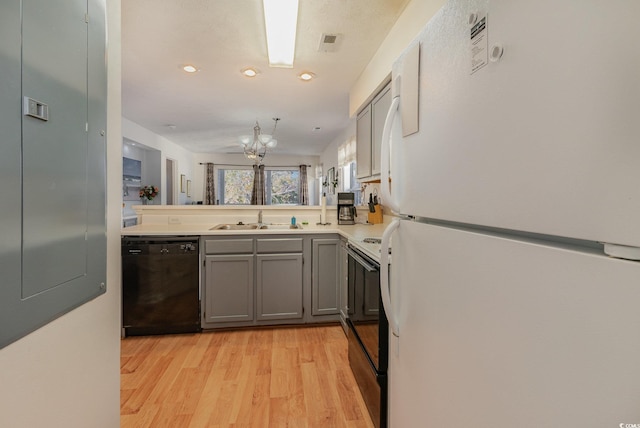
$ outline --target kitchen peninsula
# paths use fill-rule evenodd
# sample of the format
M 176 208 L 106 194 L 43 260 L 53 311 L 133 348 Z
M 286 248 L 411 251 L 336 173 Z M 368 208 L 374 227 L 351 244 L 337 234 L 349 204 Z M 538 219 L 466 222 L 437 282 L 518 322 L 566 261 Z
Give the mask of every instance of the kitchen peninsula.
M 288 324 L 303 324 L 341 321 L 344 327 L 347 312 L 346 259 L 345 246 L 349 242 L 377 261 L 380 257 L 379 245 L 364 242 L 364 238 L 380 238 L 385 224 L 337 225 L 336 207 L 327 207 L 327 225 L 319 225 L 321 207 L 310 206 L 210 206 L 193 205 L 189 206 L 134 206 L 138 221 L 137 225 L 121 229 L 122 238 L 196 238 L 199 242 L 200 272 L 201 328 L 207 329 Z M 366 219 L 366 213 L 363 208 L 357 219 Z M 128 284 L 123 281 L 123 296 Z M 290 228 L 294 216 L 296 227 Z

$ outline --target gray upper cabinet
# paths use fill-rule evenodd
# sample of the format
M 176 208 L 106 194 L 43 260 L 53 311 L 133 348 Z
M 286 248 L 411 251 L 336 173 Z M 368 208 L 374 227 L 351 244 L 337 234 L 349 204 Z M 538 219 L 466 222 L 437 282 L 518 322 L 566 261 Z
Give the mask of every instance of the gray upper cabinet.
M 380 153 L 384 124 L 391 102 L 391 85 L 387 84 L 373 99 L 369 105 L 368 103 L 357 116 L 356 138 L 357 162 L 357 178 L 363 181 L 378 179 L 381 172 L 380 167 Z
M 371 176 L 372 155 L 371 130 L 372 117 L 371 114 L 371 106 L 367 105 L 357 116 L 356 133 L 356 158 L 357 178 L 359 179 L 366 178 Z
M 106 288 L 106 233 L 105 211 L 106 187 L 106 62 L 105 1 L 55 2 L 47 0 L 0 1 L 0 128 L 4 137 L 0 149 L 0 193 L 2 197 L 0 239 L 0 326 L 0 348 L 68 311 L 105 292 Z
M 388 111 L 391 105 L 391 86 L 387 85 L 374 99 L 371 104 L 372 108 L 372 128 L 371 132 L 372 136 L 372 152 L 371 171 L 372 175 L 377 175 L 381 174 L 380 165 L 381 165 L 380 158 L 382 139 L 382 135 L 385 122 Z
M 339 314 L 340 296 L 340 238 L 325 238 L 313 239 L 312 246 L 312 315 L 334 315 Z

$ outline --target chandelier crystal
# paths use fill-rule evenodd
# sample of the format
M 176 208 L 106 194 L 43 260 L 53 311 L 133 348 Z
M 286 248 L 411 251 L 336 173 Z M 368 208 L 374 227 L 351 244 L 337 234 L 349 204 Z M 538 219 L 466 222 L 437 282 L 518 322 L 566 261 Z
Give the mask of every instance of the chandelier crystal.
M 274 126 L 272 134 L 263 134 L 257 120 L 253 130 L 253 136 L 249 135 L 243 135 L 239 137 L 240 144 L 242 145 L 244 154 L 247 158 L 253 161 L 256 165 L 260 165 L 266 155 L 268 149 L 273 149 L 277 144 L 277 140 L 273 138 L 277 125 L 280 118 L 273 118 L 274 122 Z

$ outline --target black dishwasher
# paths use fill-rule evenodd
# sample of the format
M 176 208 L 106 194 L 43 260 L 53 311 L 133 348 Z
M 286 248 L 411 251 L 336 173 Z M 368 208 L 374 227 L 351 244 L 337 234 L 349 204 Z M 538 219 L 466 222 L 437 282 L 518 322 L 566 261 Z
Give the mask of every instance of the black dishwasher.
M 122 312 L 124 336 L 197 332 L 201 330 L 200 315 L 198 237 L 130 237 L 122 237 Z

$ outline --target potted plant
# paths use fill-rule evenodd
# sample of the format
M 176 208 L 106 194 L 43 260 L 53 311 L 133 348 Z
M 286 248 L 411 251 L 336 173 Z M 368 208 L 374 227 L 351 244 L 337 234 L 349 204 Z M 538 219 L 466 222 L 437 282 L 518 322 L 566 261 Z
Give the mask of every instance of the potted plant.
M 158 194 L 159 193 L 159 189 L 157 186 L 149 185 L 141 188 L 139 192 L 139 196 L 142 200 L 142 204 L 147 204 L 148 201 L 152 201 Z

